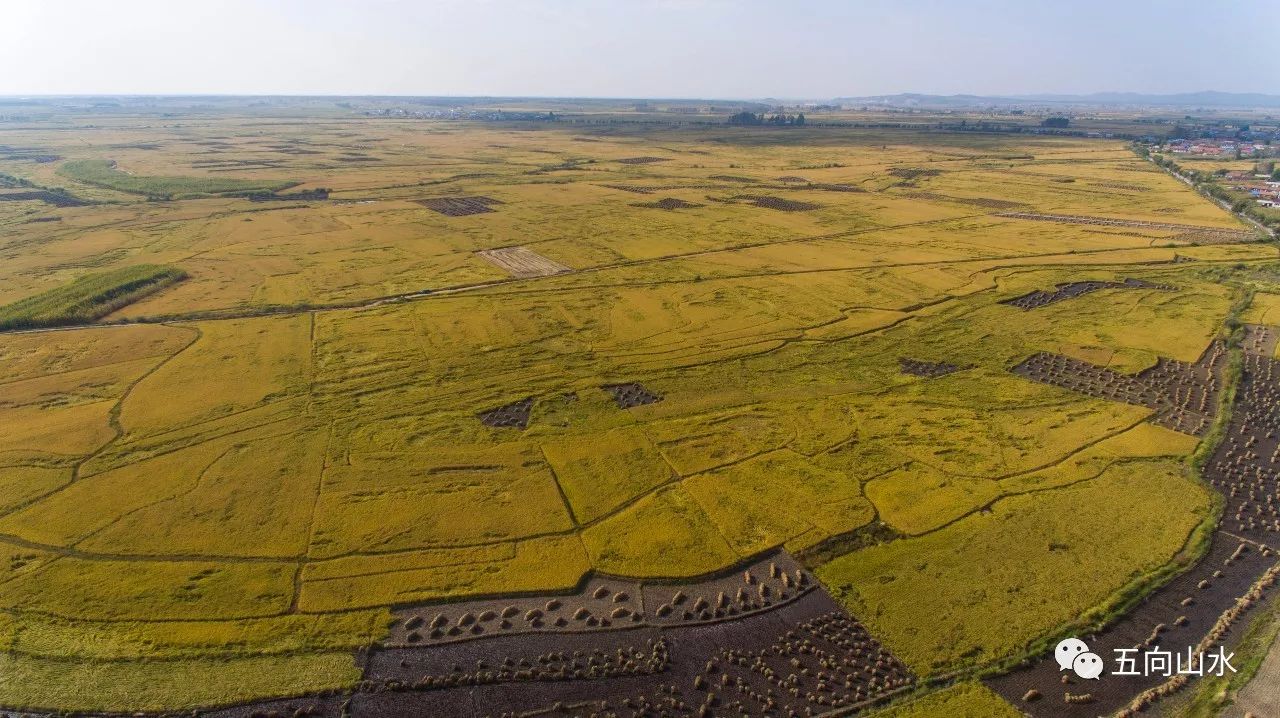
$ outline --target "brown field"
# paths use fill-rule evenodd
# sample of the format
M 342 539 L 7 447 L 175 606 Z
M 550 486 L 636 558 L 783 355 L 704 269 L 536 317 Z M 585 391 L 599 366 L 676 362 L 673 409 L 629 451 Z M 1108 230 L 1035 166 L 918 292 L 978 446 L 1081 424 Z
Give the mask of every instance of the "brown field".
M 489 250 L 480 250 L 477 255 L 506 271 L 513 277 L 522 279 L 526 278 L 546 276 L 572 271 L 570 268 L 544 257 L 525 247 L 518 246 Z

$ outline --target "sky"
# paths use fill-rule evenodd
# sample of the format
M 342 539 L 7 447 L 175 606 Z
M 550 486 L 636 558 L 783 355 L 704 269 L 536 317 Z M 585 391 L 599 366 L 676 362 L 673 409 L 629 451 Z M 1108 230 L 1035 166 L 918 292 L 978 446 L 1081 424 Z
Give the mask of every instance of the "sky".
M 1280 28 L 1280 1 L 1066 0 L 419 0 L 4 0 L 4 39 L 0 44 L 0 94 L 297 94 L 819 99 L 905 92 L 994 95 L 1112 91 L 1167 93 L 1207 90 L 1280 93 L 1280 63 L 1265 37 L 1246 28 Z

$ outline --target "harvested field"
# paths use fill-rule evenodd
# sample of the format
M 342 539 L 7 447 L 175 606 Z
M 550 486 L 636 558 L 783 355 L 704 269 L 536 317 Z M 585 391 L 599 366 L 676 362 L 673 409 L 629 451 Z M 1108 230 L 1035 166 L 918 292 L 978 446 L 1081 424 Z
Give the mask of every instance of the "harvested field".
M 808 189 L 835 192 L 863 193 L 868 191 L 856 185 L 837 183 L 810 183 L 803 188 Z
M 912 180 L 923 177 L 934 177 L 942 174 L 944 170 L 929 168 L 901 167 L 903 168 L 892 168 L 887 172 L 892 176 L 903 179 Z
M 1210 484 L 1228 496 L 1223 518 L 1223 528 L 1246 538 L 1263 543 L 1280 544 L 1280 410 L 1280 361 L 1274 359 L 1278 332 L 1275 328 L 1249 325 L 1244 344 L 1245 351 L 1243 373 L 1237 399 L 1239 406 L 1233 414 L 1226 438 L 1206 469 Z
M 43 190 L 25 190 L 23 191 L 0 192 L 0 202 L 37 201 L 56 207 L 73 207 L 85 206 L 92 204 L 66 193 Z
M 497 428 L 512 428 L 525 429 L 528 425 L 533 404 L 533 398 L 527 398 L 502 406 L 481 412 L 477 416 L 484 425 Z
M 1097 634 L 1082 637 L 1094 652 L 1109 658 L 1115 649 L 1145 649 L 1162 647 L 1175 653 L 1194 646 L 1197 651 L 1221 644 L 1234 624 L 1269 591 L 1278 562 L 1272 546 L 1280 532 L 1280 516 L 1275 505 L 1280 496 L 1280 420 L 1274 410 L 1280 400 L 1280 362 L 1273 358 L 1277 332 L 1272 328 L 1249 325 L 1245 343 L 1245 361 L 1237 402 L 1224 439 L 1206 465 L 1205 477 L 1226 499 L 1222 520 L 1201 563 L 1156 591 L 1123 619 Z M 1032 716 L 1063 716 L 1084 718 L 1111 713 L 1133 704 L 1140 694 L 1157 688 L 1168 679 L 1160 674 L 1147 677 L 1112 675 L 1109 669 L 1100 682 L 1089 681 L 1087 688 L 1074 681 L 1064 685 L 1056 661 L 1049 655 L 1027 667 L 988 681 L 991 687 Z M 1057 698 L 1065 693 L 1088 693 L 1090 700 L 1074 703 Z M 1032 689 L 1045 698 L 1025 701 Z
M 687 184 L 661 184 L 639 185 L 606 184 L 599 185 L 607 188 L 639 194 L 647 195 L 662 191 L 694 189 L 710 189 L 722 187 L 722 185 L 706 183 L 691 183 Z
M 1105 289 L 1152 289 L 1164 291 L 1176 291 L 1176 287 L 1169 285 L 1152 283 L 1132 278 L 1128 278 L 1122 281 L 1085 281 L 1060 284 L 1051 291 L 1038 290 L 1013 298 L 1001 301 L 1001 303 L 1029 310 L 1045 306 L 1057 302 Z
M 619 159 L 615 161 L 623 164 L 634 165 L 642 165 L 670 161 L 670 158 L 666 158 L 650 156 L 640 156 L 638 157 L 634 157 Z
M 615 184 L 603 184 L 602 187 L 639 194 L 645 194 L 645 195 L 654 193 L 657 189 L 646 186 L 625 185 Z
M 1088 183 L 1092 186 L 1128 191 L 1141 192 L 1150 192 L 1151 188 L 1145 185 L 1114 181 L 1097 181 Z
M 528 278 L 554 275 L 572 271 L 570 268 L 547 258 L 523 246 L 516 246 L 497 249 L 478 251 L 477 255 L 517 278 Z
M 492 206 L 503 204 L 501 201 L 483 196 L 471 196 L 469 197 L 441 197 L 416 200 L 417 203 L 440 214 L 452 217 L 457 217 L 485 213 L 495 211 Z
M 1194 365 L 1161 357 L 1155 366 L 1131 376 L 1071 358 L 1042 352 L 1029 357 L 1012 369 L 1014 373 L 1036 381 L 1097 397 L 1151 408 L 1156 412 L 1151 421 L 1161 426 L 1192 435 L 1200 435 L 1207 430 L 1217 410 L 1218 399 L 1227 357 L 1225 348 L 1221 342 L 1214 342 Z
M 1006 212 L 999 216 L 1017 219 L 1072 224 L 1127 227 L 1195 233 L 1210 232 L 1213 236 L 1234 237 L 1236 242 L 1248 241 L 1254 238 L 1254 234 L 1246 230 L 1228 230 L 1183 224 L 1119 219 L 1102 217 L 1035 213 L 1029 212 Z
M 466 601 L 440 606 L 425 606 L 399 609 L 393 615 L 397 620 L 383 646 L 394 647 L 444 644 L 492 635 L 584 633 L 624 629 L 637 625 L 677 626 L 713 622 L 770 610 L 797 598 L 814 587 L 810 576 L 788 555 L 781 553 L 763 558 L 742 569 L 699 581 L 679 583 L 649 582 L 599 576 L 588 579 L 574 594 Z
M 705 205 L 685 201 L 677 198 L 664 198 L 654 202 L 640 203 L 636 203 L 631 206 L 643 208 L 671 210 L 694 208 L 700 207 Z
M 1184 664 L 1187 647 L 1196 647 L 1215 627 L 1221 616 L 1236 606 L 1262 574 L 1276 564 L 1276 555 L 1218 532 L 1201 564 L 1157 590 L 1123 619 L 1099 633 L 1080 636 L 1095 653 L 1103 656 L 1108 668 L 1099 681 L 1082 681 L 1073 677 L 1063 684 L 1061 671 L 1051 655 L 986 683 L 1025 713 L 1035 717 L 1091 718 L 1112 714 L 1129 704 L 1136 696 L 1168 680 L 1159 674 L 1148 677 L 1114 675 L 1116 649 L 1162 649 L 1182 653 Z M 1092 699 L 1072 704 L 1063 699 L 1066 694 L 1088 694 Z M 1024 699 L 1034 689 L 1042 698 L 1030 700 Z
M 933 192 L 921 191 L 903 192 L 903 196 L 925 200 L 951 202 L 996 210 L 1008 210 L 1024 206 L 1021 202 L 991 198 L 974 198 L 949 196 Z
M 620 408 L 626 409 L 656 403 L 662 401 L 662 396 L 650 391 L 638 383 L 622 383 L 620 384 L 609 384 L 602 387 L 614 400 Z
M 801 714 L 870 705 L 913 685 L 915 677 L 843 610 L 787 554 L 776 553 L 718 578 L 690 583 L 644 583 L 596 577 L 575 594 L 406 608 L 397 611 L 392 638 L 365 654 L 363 676 L 353 693 L 274 701 L 211 712 L 216 718 L 247 718 L 275 713 L 323 716 L 429 717 L 522 714 L 553 710 L 559 715 L 678 716 Z M 441 638 L 412 638 L 428 632 Z
M 757 207 L 789 212 L 799 212 L 820 209 L 822 205 L 763 195 L 737 195 L 732 198 L 733 201 L 743 201 Z
M 1188 231 L 1173 236 L 1171 240 L 1193 244 L 1227 244 L 1245 241 L 1253 237 L 1242 235 L 1239 231 L 1203 229 L 1194 231 Z
M 904 373 L 927 378 L 935 378 L 951 374 L 966 368 L 962 366 L 945 362 L 930 362 L 904 358 L 899 359 L 900 370 Z

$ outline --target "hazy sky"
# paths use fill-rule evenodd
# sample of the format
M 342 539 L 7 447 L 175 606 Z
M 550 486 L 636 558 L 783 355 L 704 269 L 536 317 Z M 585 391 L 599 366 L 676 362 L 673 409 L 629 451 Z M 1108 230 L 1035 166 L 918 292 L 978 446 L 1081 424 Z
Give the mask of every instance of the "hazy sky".
M 421 0 L 4 0 L 0 53 L 0 94 L 152 93 L 501 95 L 738 98 L 758 97 L 811 98 L 905 92 L 994 94 L 1107 91 L 1176 92 L 1208 89 L 1280 93 L 1280 61 L 1269 38 L 1280 25 L 1280 2 L 1083 0 Z

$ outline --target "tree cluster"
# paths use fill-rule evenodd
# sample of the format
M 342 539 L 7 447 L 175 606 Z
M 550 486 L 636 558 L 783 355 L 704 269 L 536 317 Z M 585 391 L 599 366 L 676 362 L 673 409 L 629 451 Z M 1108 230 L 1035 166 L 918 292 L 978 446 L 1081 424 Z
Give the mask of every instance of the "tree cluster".
M 766 125 L 781 126 L 804 126 L 806 121 L 803 113 L 792 115 L 784 113 L 778 113 L 769 117 L 762 113 L 757 114 L 747 111 L 743 111 L 730 116 L 727 122 L 731 125 L 762 126 Z

